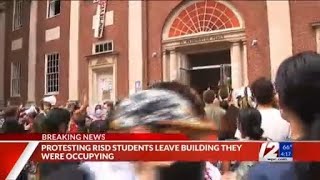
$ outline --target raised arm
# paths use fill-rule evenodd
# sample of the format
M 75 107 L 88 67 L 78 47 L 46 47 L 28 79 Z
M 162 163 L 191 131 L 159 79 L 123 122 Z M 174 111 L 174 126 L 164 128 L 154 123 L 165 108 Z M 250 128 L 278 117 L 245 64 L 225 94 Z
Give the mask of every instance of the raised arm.
M 79 108 L 76 112 L 76 114 L 81 113 L 85 113 L 87 109 L 88 105 L 89 107 L 87 92 L 85 89 L 82 94 L 82 104 L 80 108 L 80 110 Z

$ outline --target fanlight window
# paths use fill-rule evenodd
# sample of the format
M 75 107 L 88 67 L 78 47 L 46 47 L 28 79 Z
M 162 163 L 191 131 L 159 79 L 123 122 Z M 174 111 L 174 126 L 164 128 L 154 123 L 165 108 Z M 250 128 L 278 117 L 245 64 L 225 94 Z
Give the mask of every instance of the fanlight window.
M 190 5 L 179 13 L 179 14 L 175 19 L 172 24 L 169 31 L 169 37 L 173 37 L 196 33 L 213 31 L 218 30 L 235 28 L 240 27 L 240 23 L 238 19 L 232 10 L 223 4 L 218 2 L 208 0 L 210 1 L 197 2 Z

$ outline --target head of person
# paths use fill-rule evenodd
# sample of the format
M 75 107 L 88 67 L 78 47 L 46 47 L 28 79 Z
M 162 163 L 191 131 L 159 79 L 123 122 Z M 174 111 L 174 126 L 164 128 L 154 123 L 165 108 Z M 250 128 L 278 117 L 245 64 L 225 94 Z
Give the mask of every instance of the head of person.
M 74 165 L 70 165 L 62 168 L 59 168 L 54 171 L 48 175 L 45 179 L 48 180 L 54 180 L 58 179 L 63 180 L 70 180 L 74 179 L 83 180 L 94 180 L 95 178 L 91 171 L 82 167 L 78 168 L 80 167 Z
M 98 118 L 102 118 L 103 114 L 103 112 L 102 105 L 99 104 L 95 106 L 94 112 L 94 116 Z
M 43 109 L 46 113 L 47 112 L 51 109 L 52 109 L 52 107 L 56 105 L 56 101 L 57 101 L 55 96 L 47 96 L 49 97 L 44 97 L 42 101 L 43 103 Z
M 261 140 L 264 131 L 261 127 L 261 116 L 260 112 L 256 109 L 252 108 L 245 108 L 247 109 L 242 109 L 239 111 L 238 122 L 238 127 L 241 133 L 243 139 L 244 138 L 248 138 L 252 140 Z
M 113 102 L 107 101 L 105 102 L 104 103 L 104 110 L 105 108 L 107 112 L 109 112 L 115 109 L 114 108 Z
M 291 125 L 300 127 L 301 135 L 300 139 L 307 140 L 320 140 L 320 109 L 317 104 L 320 100 L 320 55 L 314 52 L 303 52 L 288 58 L 281 63 L 277 72 L 276 79 L 276 90 L 279 96 L 279 105 L 282 111 L 288 119 Z M 297 172 L 299 179 L 318 179 L 320 176 L 320 167 L 319 163 L 310 163 L 308 170 L 306 170 L 297 166 Z
M 170 82 L 162 82 L 156 83 L 151 86 L 150 85 L 150 89 L 154 89 L 167 90 L 172 91 L 183 97 L 185 99 L 190 102 L 192 107 L 193 107 L 195 114 L 199 117 L 203 118 L 205 117 L 205 113 L 204 109 L 205 105 L 202 100 L 199 94 L 193 89 L 188 86 L 178 82 L 174 81 Z
M 101 110 L 102 108 L 103 107 L 99 104 L 95 106 L 95 112 L 97 110 Z
M 292 121 L 299 124 L 302 128 L 304 136 L 303 139 L 309 139 L 320 140 L 320 109 L 317 105 L 320 99 L 320 81 L 319 77 L 320 73 L 320 55 L 312 52 L 304 52 L 293 56 L 285 60 L 280 66 L 277 73 L 276 80 L 276 88 L 279 98 L 279 105 L 282 111 L 288 119 L 286 120 Z
M 42 124 L 42 129 L 44 133 L 63 133 L 67 132 L 68 126 L 70 119 L 70 113 L 67 109 L 61 108 L 52 108 L 47 114 Z
M 74 122 L 76 123 L 78 127 L 78 131 L 76 131 L 80 133 L 84 133 L 88 132 L 87 119 L 87 114 L 79 114 L 76 118 Z
M 224 109 L 225 110 L 227 110 L 229 107 L 229 102 L 226 100 L 222 100 L 224 101 L 220 101 L 220 107 Z
M 17 121 L 19 120 L 9 118 L 7 119 L 5 119 L 2 126 L 2 132 L 5 133 L 22 133 L 26 132 L 24 130 L 24 126 Z
M 107 129 L 108 123 L 108 121 L 102 120 L 96 120 L 98 121 L 94 121 L 90 124 L 89 131 L 91 133 L 103 133 L 107 132 L 108 128 Z
M 73 114 L 76 110 L 80 109 L 80 105 L 79 102 L 72 102 L 67 104 L 67 108 L 71 114 L 72 116 Z
M 10 106 L 12 107 L 7 107 L 4 112 L 4 117 L 7 118 L 13 118 L 18 119 L 19 115 L 19 107 L 15 106 Z
M 216 97 L 216 95 L 214 91 L 215 90 L 206 90 L 205 92 L 204 90 L 203 97 L 203 101 L 207 104 L 212 104 L 214 101 Z
M 239 114 L 239 108 L 238 108 L 234 106 L 230 106 L 226 112 L 222 119 L 221 124 L 219 135 L 219 139 L 221 140 L 232 139 L 234 138 L 237 127 L 237 121 Z
M 4 121 L 2 127 L 2 132 L 5 133 L 22 133 L 24 132 L 24 128 L 23 125 L 20 124 L 18 120 L 19 118 L 19 107 L 13 106 L 12 107 L 8 107 L 5 111 L 4 116 Z
M 251 86 L 251 89 L 256 101 L 258 105 L 270 105 L 272 106 L 274 102 L 275 92 L 274 87 L 271 81 L 271 80 L 268 79 L 264 77 L 261 77 L 253 82 Z
M 41 133 L 44 131 L 42 130 L 44 121 L 45 123 L 46 115 L 42 113 L 39 113 L 35 118 L 33 121 L 32 131 L 31 129 L 31 131 L 35 133 Z

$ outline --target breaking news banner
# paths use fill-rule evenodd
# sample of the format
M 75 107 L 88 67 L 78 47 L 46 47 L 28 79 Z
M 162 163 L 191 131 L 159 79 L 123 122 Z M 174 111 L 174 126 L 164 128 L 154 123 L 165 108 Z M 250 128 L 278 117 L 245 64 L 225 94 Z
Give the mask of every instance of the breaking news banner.
M 0 134 L 0 152 L 2 155 L 0 159 L 0 179 L 16 179 L 29 160 L 37 163 L 50 162 L 74 162 L 97 161 L 209 161 L 213 162 L 222 161 L 266 161 L 270 162 L 313 161 L 320 161 L 320 156 L 318 152 L 320 148 L 320 141 L 298 142 L 273 142 L 251 141 L 192 141 L 181 134 L 28 134 L 24 135 Z

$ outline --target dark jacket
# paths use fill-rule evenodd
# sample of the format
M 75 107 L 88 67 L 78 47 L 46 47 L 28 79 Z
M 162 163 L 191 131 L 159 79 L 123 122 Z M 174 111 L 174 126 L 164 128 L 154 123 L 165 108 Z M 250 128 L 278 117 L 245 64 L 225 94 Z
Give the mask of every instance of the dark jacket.
M 64 169 L 71 169 L 78 168 L 78 164 L 80 163 L 66 162 L 60 162 L 54 163 L 56 162 L 52 162 L 48 163 L 40 163 L 39 166 L 39 170 L 40 178 L 41 180 L 44 179 L 44 180 L 48 178 L 54 176 L 51 174 L 54 174 L 63 170 Z
M 205 163 L 199 162 L 176 162 L 169 167 L 165 167 L 160 169 L 160 176 L 159 180 L 203 180 L 204 176 L 204 173 Z

